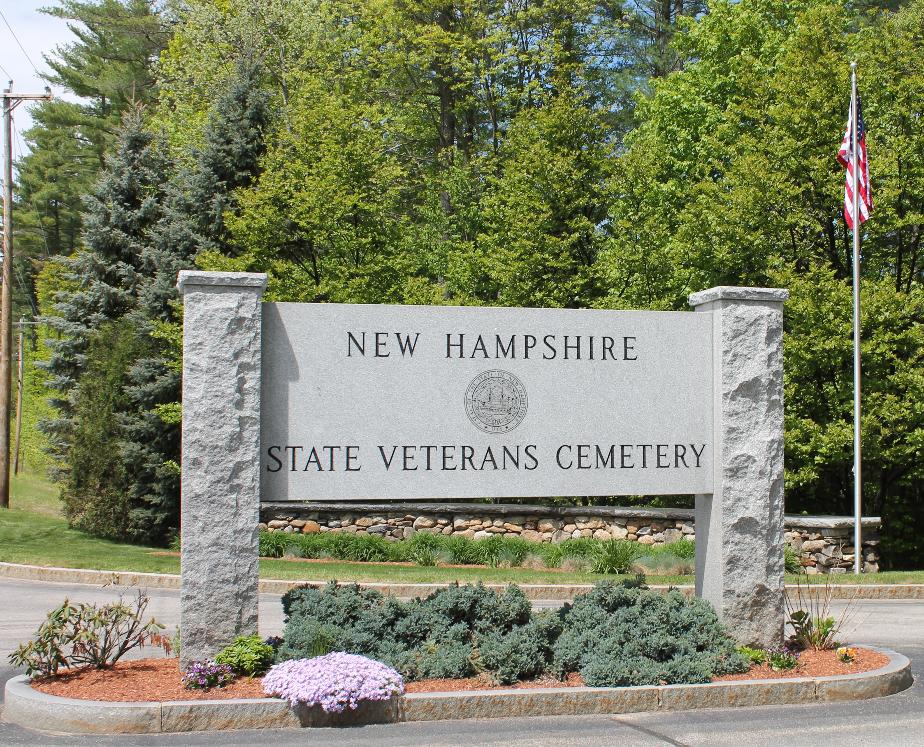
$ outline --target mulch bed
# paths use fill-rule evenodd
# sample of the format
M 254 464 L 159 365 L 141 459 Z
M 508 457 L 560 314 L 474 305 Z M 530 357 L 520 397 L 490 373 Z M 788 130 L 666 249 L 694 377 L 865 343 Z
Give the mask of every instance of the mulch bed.
M 32 687 L 47 694 L 76 699 L 130 702 L 149 701 L 255 698 L 265 697 L 259 678 L 238 678 L 228 686 L 206 690 L 190 690 L 183 686 L 177 658 L 160 659 L 121 660 L 108 670 L 84 669 L 62 675 L 37 679 L 32 682 Z
M 807 650 L 800 653 L 798 666 L 789 670 L 775 671 L 766 664 L 752 666 L 748 673 L 718 676 L 712 681 L 735 681 L 742 680 L 829 676 L 858 673 L 872 670 L 886 665 L 890 659 L 887 655 L 862 648 L 855 648 L 856 657 L 854 662 L 847 664 L 841 662 L 833 650 L 818 651 Z
M 34 688 L 47 694 L 76 699 L 131 702 L 150 701 L 257 698 L 265 697 L 259 679 L 240 678 L 226 687 L 207 690 L 188 690 L 182 686 L 177 659 L 142 659 L 120 662 L 108 670 L 83 669 L 53 677 L 38 678 L 31 683 Z M 775 672 L 766 665 L 755 665 L 746 673 L 716 677 L 713 681 L 729 681 L 839 675 L 868 671 L 884 666 L 889 660 L 887 655 L 858 647 L 856 660 L 849 664 L 840 663 L 834 651 L 807 651 L 800 654 L 798 667 L 790 670 Z M 418 693 L 500 689 L 527 689 L 557 687 L 565 688 L 584 686 L 580 674 L 572 673 L 564 682 L 548 676 L 512 685 L 497 685 L 486 675 L 463 679 L 434 679 L 408 683 L 405 690 L 409 693 Z

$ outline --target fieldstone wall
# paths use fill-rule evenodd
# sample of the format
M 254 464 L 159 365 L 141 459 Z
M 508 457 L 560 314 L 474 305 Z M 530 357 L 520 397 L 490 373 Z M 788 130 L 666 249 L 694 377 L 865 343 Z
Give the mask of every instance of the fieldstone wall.
M 650 545 L 659 545 L 684 539 L 695 540 L 694 510 L 611 507 L 559 507 L 501 504 L 442 504 L 264 503 L 261 507 L 261 529 L 285 532 L 335 532 L 379 535 L 387 539 L 408 539 L 418 532 L 462 536 L 477 539 L 497 534 L 520 537 L 533 542 L 561 542 L 570 538 L 623 539 Z M 807 574 L 846 572 L 853 566 L 853 521 L 851 517 L 825 517 L 785 516 L 785 539 L 800 556 L 800 561 Z M 863 523 L 864 572 L 877 572 L 879 568 L 878 540 L 879 518 L 864 518 Z

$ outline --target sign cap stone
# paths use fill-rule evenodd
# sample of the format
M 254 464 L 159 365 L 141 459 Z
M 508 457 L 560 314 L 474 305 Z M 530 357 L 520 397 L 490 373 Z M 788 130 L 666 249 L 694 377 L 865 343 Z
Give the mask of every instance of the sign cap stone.
M 789 298 L 789 290 L 780 288 L 763 288 L 728 286 L 719 286 L 691 294 L 688 298 L 689 304 L 694 307 L 716 301 L 728 300 L 737 301 L 776 302 L 782 303 Z
M 267 286 L 267 275 L 263 273 L 228 272 L 224 271 L 202 271 L 180 270 L 178 277 L 177 288 L 181 294 L 185 293 L 187 288 L 193 286 L 256 288 L 262 291 Z

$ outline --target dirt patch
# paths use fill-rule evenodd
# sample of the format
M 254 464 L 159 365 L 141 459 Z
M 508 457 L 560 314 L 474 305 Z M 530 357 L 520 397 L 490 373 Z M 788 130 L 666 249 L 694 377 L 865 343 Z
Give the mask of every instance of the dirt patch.
M 260 679 L 239 678 L 228 686 L 206 690 L 189 690 L 182 685 L 177 658 L 163 659 L 147 659 L 119 662 L 107 670 L 85 669 L 66 674 L 33 681 L 32 687 L 47 694 L 76 699 L 130 702 L 150 701 L 257 698 L 266 697 L 262 691 Z
M 255 698 L 265 698 L 259 678 L 240 678 L 226 687 L 207 690 L 189 690 L 183 687 L 177 659 L 148 659 L 120 662 L 108 670 L 85 669 L 33 681 L 34 688 L 47 694 L 76 699 L 130 702 L 149 701 Z M 746 673 L 715 677 L 713 681 L 722 682 L 748 680 L 839 675 L 869 671 L 884 666 L 890 660 L 887 655 L 857 647 L 856 661 L 846 664 L 838 660 L 834 651 L 807 651 L 800 654 L 798 667 L 786 671 L 776 672 L 766 665 L 755 665 Z M 405 690 L 409 693 L 451 692 L 479 690 L 553 688 L 579 687 L 585 685 L 579 673 L 572 673 L 563 682 L 549 675 L 512 685 L 498 685 L 486 674 L 464 679 L 432 679 L 408 683 Z
M 713 681 L 728 681 L 801 677 L 813 677 L 852 674 L 873 670 L 886 665 L 890 659 L 887 655 L 862 648 L 854 648 L 856 655 L 855 662 L 844 663 L 839 660 L 833 650 L 816 651 L 808 650 L 800 653 L 798 665 L 793 670 L 775 671 L 766 664 L 752 666 L 748 673 L 727 675 L 714 678 Z

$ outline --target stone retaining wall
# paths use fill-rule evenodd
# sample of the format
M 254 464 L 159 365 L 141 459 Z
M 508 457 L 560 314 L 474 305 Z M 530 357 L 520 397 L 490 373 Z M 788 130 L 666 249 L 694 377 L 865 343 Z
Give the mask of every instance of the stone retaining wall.
M 335 532 L 378 535 L 388 539 L 406 539 L 418 532 L 481 538 L 497 534 L 518 537 L 534 542 L 561 542 L 570 538 L 623 539 L 656 546 L 684 539 L 696 540 L 693 510 L 613 507 L 557 507 L 505 504 L 442 504 L 264 503 L 261 507 L 261 529 L 286 532 Z M 851 517 L 785 516 L 785 539 L 799 555 L 802 564 L 808 574 L 846 572 L 853 564 L 853 521 Z M 863 518 L 864 572 L 877 572 L 879 568 L 878 540 L 879 518 Z

